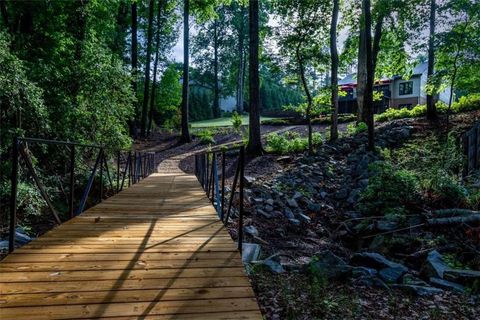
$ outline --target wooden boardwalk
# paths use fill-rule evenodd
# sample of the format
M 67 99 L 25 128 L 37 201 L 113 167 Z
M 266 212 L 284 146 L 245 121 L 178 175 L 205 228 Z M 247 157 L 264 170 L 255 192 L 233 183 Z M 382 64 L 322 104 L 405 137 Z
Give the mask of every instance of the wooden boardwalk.
M 218 218 L 214 209 L 194 176 L 178 172 L 155 174 L 103 202 L 19 249 L 0 262 L 0 319 L 77 319 L 81 318 L 140 319 L 263 319 L 235 244 Z

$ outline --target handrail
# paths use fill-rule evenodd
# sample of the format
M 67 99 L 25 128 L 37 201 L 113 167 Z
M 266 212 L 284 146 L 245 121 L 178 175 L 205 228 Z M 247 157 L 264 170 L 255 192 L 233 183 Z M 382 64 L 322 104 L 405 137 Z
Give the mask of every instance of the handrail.
M 116 171 L 117 175 L 116 179 L 117 185 L 113 186 L 113 180 L 110 171 L 104 146 L 74 142 L 24 137 L 13 137 L 13 143 L 10 205 L 9 238 L 9 254 L 15 249 L 15 231 L 17 215 L 17 203 L 19 168 L 19 160 L 22 159 L 26 165 L 28 171 L 33 178 L 34 182 L 55 218 L 57 224 L 61 224 L 57 211 L 54 207 L 46 191 L 34 169 L 33 163 L 27 150 L 28 143 L 59 145 L 70 147 L 69 182 L 70 189 L 68 199 L 70 219 L 83 212 L 88 199 L 98 171 L 99 173 L 99 199 L 101 202 L 105 198 L 103 181 L 105 172 L 112 192 L 117 193 L 123 190 L 126 181 L 128 178 L 128 187 L 138 182 L 155 171 L 155 165 L 156 161 L 154 152 L 141 152 L 122 150 L 117 150 L 116 155 L 116 162 L 117 166 Z M 75 163 L 77 153 L 75 149 L 80 148 L 94 148 L 98 149 L 98 153 L 96 157 L 95 164 L 91 172 L 76 211 L 74 210 L 75 194 Z M 125 155 L 125 161 L 121 161 L 122 156 L 122 152 L 128 152 L 128 157 Z M 124 170 L 120 169 L 122 164 L 124 164 Z
M 214 150 L 203 151 L 195 154 L 195 174 L 206 193 L 208 198 L 216 208 L 220 220 L 226 225 L 229 221 L 237 184 L 239 189 L 239 205 L 238 228 L 238 249 L 242 254 L 243 242 L 243 226 L 244 204 L 244 177 L 245 155 L 245 147 L 241 145 L 239 146 L 233 146 L 227 149 L 217 148 Z M 231 190 L 230 197 L 228 200 L 228 208 L 225 208 L 225 202 L 226 154 L 238 149 L 238 157 L 237 164 Z M 218 171 L 218 157 L 222 157 L 221 166 L 221 188 L 220 185 Z

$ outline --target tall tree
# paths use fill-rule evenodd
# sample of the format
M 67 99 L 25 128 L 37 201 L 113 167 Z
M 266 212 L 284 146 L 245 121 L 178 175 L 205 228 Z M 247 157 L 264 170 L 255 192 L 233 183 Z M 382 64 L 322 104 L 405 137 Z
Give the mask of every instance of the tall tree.
M 365 79 L 366 77 L 365 87 L 362 92 L 358 93 L 363 95 L 362 108 L 365 121 L 368 127 L 368 149 L 373 152 L 374 148 L 374 130 L 373 107 L 373 90 L 374 76 L 372 54 L 371 16 L 371 11 L 370 0 L 362 0 L 362 11 L 360 24 L 359 65 L 361 60 L 362 62 L 363 66 L 359 66 L 359 69 L 365 70 Z M 360 59 L 361 56 L 364 59 Z M 358 86 L 356 90 L 359 90 Z
M 138 63 L 138 36 L 137 32 L 138 30 L 137 5 L 137 1 L 132 1 L 131 8 L 131 58 L 132 80 L 132 86 L 135 97 L 137 97 L 138 87 L 137 79 Z M 130 128 L 130 134 L 135 138 L 137 134 L 138 108 L 138 103 L 136 100 L 134 103 L 134 119 L 131 123 Z
M 146 60 L 144 84 L 144 92 L 142 108 L 141 127 L 141 136 L 146 137 L 147 124 L 148 112 L 148 107 L 150 87 L 150 70 L 152 45 L 153 33 L 153 27 L 154 5 L 154 0 L 149 0 L 149 12 L 147 32 L 147 43 Z
M 217 20 L 216 18 L 213 24 L 214 32 L 214 91 L 213 108 L 212 113 L 214 118 L 219 118 L 221 115 L 220 104 L 219 100 L 220 100 L 219 77 L 219 70 L 218 65 L 219 61 L 218 56 L 219 43 L 218 30 L 218 25 Z
M 330 30 L 330 42 L 331 64 L 331 103 L 333 110 L 332 114 L 331 137 L 332 142 L 338 138 L 338 115 L 339 111 L 338 94 L 338 72 L 339 60 L 337 46 L 337 27 L 339 11 L 339 0 L 333 0 L 332 16 Z
M 189 119 L 188 121 L 189 113 L 188 115 L 189 109 L 189 18 L 190 4 L 189 0 L 184 0 L 183 22 L 184 32 L 184 52 L 182 88 L 181 118 L 181 141 L 186 143 L 192 141 L 189 133 Z
M 162 25 L 161 17 L 162 15 L 162 11 L 166 1 L 164 0 L 158 0 L 158 8 L 156 20 L 157 24 L 156 32 L 155 49 L 155 54 L 153 72 L 153 77 L 151 93 L 150 102 L 150 107 L 147 134 L 150 135 L 152 127 L 154 114 L 156 93 L 157 77 L 158 64 L 160 47 L 160 37 Z
M 238 15 L 238 64 L 237 73 L 236 96 L 236 108 L 238 113 L 243 113 L 244 109 L 244 90 L 245 68 L 245 50 L 244 46 L 245 34 L 245 6 L 242 4 L 240 4 L 240 9 Z
M 263 152 L 261 140 L 260 123 L 260 92 L 259 69 L 259 0 L 249 0 L 249 140 L 246 150 L 248 154 L 253 156 L 262 154 Z
M 428 56 L 427 81 L 431 87 L 433 78 L 435 61 L 435 28 L 436 6 L 436 0 L 430 0 L 430 7 L 429 30 L 429 35 Z M 427 119 L 434 121 L 438 119 L 438 117 L 435 104 L 433 88 L 429 88 L 427 95 Z

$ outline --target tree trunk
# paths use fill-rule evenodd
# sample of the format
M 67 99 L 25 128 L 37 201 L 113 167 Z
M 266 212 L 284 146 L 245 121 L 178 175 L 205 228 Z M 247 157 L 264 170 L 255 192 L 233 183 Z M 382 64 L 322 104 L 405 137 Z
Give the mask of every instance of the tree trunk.
M 372 52 L 372 66 L 374 73 L 374 77 L 376 68 L 378 55 L 380 50 L 380 44 L 383 32 L 383 26 L 384 16 L 382 15 L 378 17 L 378 19 L 375 24 L 373 43 Z
M 434 71 L 435 55 L 434 40 L 435 42 L 435 27 L 436 5 L 436 0 L 430 0 L 430 22 L 429 39 L 428 56 L 427 83 L 431 84 L 433 76 Z M 438 119 L 433 92 L 429 92 L 427 95 L 427 119 L 434 121 Z
M 244 95 L 243 97 L 245 67 L 244 50 L 244 24 L 245 8 L 242 4 L 241 8 L 240 13 L 241 22 L 240 23 L 238 38 L 238 62 L 239 60 L 238 66 L 237 81 L 236 104 L 236 109 L 239 114 L 243 113 Z
M 338 94 L 338 70 L 339 60 L 337 46 L 337 28 L 339 9 L 339 0 L 333 0 L 333 7 L 331 24 L 330 33 L 330 41 L 331 63 L 331 88 L 332 92 L 331 97 L 331 102 L 333 110 L 332 115 L 331 135 L 331 140 L 334 141 L 338 138 L 338 115 L 339 111 Z
M 186 143 L 191 141 L 188 124 L 189 124 L 188 116 L 189 100 L 189 15 L 190 5 L 189 0 L 184 0 L 184 15 L 183 19 L 184 27 L 184 53 L 183 74 L 182 93 L 181 116 L 181 141 Z
M 125 46 L 126 31 L 128 27 L 128 7 L 126 1 L 120 1 L 117 15 L 116 24 L 116 29 L 114 41 L 112 49 L 119 57 L 123 59 L 123 55 Z
M 371 19 L 370 0 L 363 0 L 362 13 L 364 19 L 362 28 L 363 32 L 364 45 L 362 45 L 365 51 L 364 55 L 366 59 L 366 83 L 363 103 L 363 109 L 366 122 L 368 129 L 368 151 L 374 151 L 374 130 L 373 107 L 373 86 L 374 80 L 373 69 L 372 48 Z
M 366 122 L 366 118 L 363 110 L 365 104 L 364 100 L 364 96 L 366 88 L 367 76 L 367 59 L 366 55 L 367 47 L 366 49 L 365 28 L 366 26 L 365 21 L 365 17 L 363 11 L 362 12 L 360 22 L 359 49 L 358 54 L 357 82 L 356 92 L 357 96 L 357 122 Z
M 249 139 L 246 151 L 248 154 L 253 156 L 262 154 L 263 150 L 262 150 L 260 126 L 260 92 L 259 69 L 259 0 L 249 0 L 249 102 L 250 106 L 249 119 Z
M 308 126 L 308 150 L 309 154 L 313 154 L 313 146 L 312 139 L 313 133 L 311 121 L 311 112 L 313 103 L 313 99 L 311 95 L 305 75 L 305 71 L 302 57 L 300 53 L 300 46 L 297 46 L 296 51 L 297 59 L 299 66 L 299 73 L 304 91 L 306 95 L 307 99 L 306 119 Z
M 11 28 L 10 27 L 8 13 L 6 4 L 6 0 L 0 0 L 0 12 L 5 26 L 9 32 L 11 32 Z
M 219 88 L 218 65 L 218 25 L 216 19 L 214 22 L 214 91 L 213 108 L 212 113 L 214 118 L 219 118 L 221 115 L 221 113 L 219 101 L 220 97 L 218 96 L 220 95 Z
M 147 134 L 150 135 L 152 128 L 154 111 L 155 107 L 156 90 L 157 76 L 159 53 L 160 37 L 162 24 L 161 23 L 161 15 L 163 7 L 165 1 L 159 0 L 158 5 L 158 10 L 156 20 L 157 18 L 157 30 L 155 44 L 155 55 L 153 73 L 153 78 L 151 95 L 150 100 L 150 107 L 148 125 Z
M 137 83 L 137 79 L 138 57 L 138 46 L 137 23 L 137 2 L 133 0 L 131 7 L 132 31 L 131 38 L 131 56 L 132 78 L 132 87 L 135 97 L 137 97 L 137 90 L 138 92 Z M 130 134 L 136 139 L 137 133 L 138 109 L 138 103 L 136 100 L 134 103 L 134 118 L 129 125 L 130 129 Z
M 147 122 L 148 114 L 148 107 L 150 87 L 150 71 L 151 55 L 153 32 L 153 27 L 154 5 L 154 0 L 149 0 L 149 12 L 148 23 L 147 40 L 146 63 L 145 69 L 144 92 L 142 109 L 141 126 L 141 136 L 146 137 Z

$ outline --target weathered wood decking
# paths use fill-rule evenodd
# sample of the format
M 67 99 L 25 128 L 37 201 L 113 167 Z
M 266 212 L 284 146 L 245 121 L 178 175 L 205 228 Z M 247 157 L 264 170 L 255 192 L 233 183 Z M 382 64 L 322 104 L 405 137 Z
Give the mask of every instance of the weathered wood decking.
M 235 244 L 223 226 L 194 176 L 178 172 L 170 174 L 155 174 L 103 202 L 19 249 L 0 262 L 0 319 L 72 319 L 85 318 L 144 319 L 262 319 L 261 314 Z

